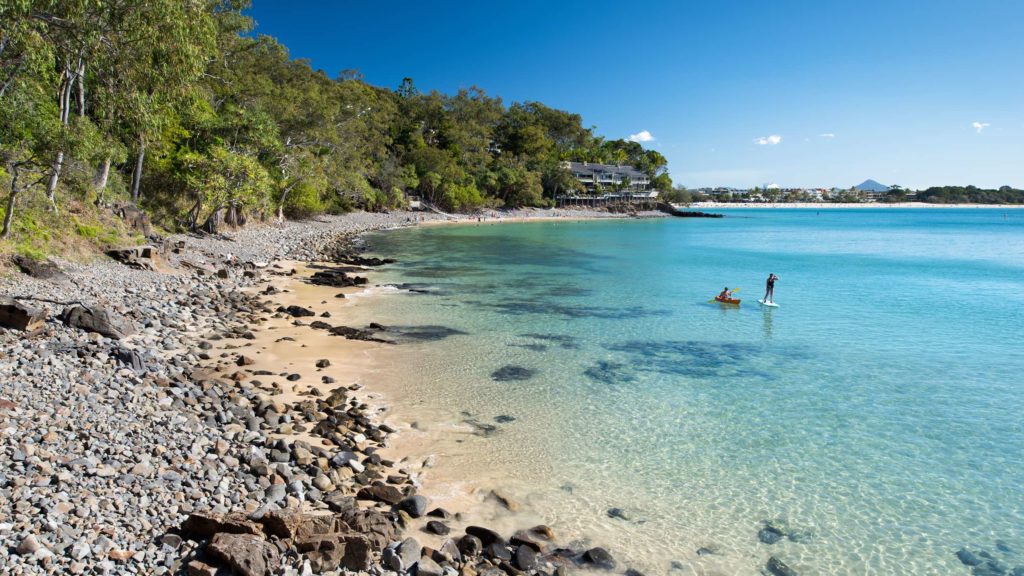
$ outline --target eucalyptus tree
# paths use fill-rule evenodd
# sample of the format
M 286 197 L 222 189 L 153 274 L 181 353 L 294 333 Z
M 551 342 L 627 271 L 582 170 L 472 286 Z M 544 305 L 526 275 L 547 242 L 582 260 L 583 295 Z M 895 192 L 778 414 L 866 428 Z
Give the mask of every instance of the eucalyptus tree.
M 54 149 L 54 144 L 59 128 L 55 103 L 51 95 L 57 81 L 52 64 L 53 54 L 52 45 L 47 42 L 45 26 L 33 16 L 34 4 L 28 1 L 0 3 L 0 177 L 6 178 L 9 183 L 0 232 L 0 238 L 10 238 L 18 197 L 25 192 L 41 186 L 48 176 L 46 169 Z

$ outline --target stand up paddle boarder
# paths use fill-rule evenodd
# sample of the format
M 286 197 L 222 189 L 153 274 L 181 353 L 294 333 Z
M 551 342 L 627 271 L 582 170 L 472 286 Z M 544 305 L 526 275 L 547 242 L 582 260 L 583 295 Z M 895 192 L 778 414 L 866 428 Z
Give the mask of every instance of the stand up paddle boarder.
M 770 273 L 767 279 L 766 284 L 766 291 L 762 302 L 769 303 L 774 303 L 774 286 L 775 282 L 780 278 L 773 273 Z

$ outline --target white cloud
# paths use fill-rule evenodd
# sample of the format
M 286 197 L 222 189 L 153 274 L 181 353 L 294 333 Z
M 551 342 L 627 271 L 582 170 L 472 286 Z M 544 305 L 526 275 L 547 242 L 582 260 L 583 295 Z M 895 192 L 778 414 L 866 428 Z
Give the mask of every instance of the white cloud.
M 819 137 L 827 139 L 834 139 L 836 134 L 832 133 L 821 133 L 823 134 L 819 134 Z
M 654 141 L 655 137 L 647 130 L 643 130 L 637 133 L 629 135 L 629 141 L 636 142 L 647 142 Z
M 990 126 L 990 124 L 982 122 L 976 121 L 972 123 L 972 127 L 975 129 L 977 133 L 981 133 L 984 129 Z
M 779 135 L 771 135 L 763 137 L 755 138 L 754 142 L 759 145 L 777 145 L 782 141 L 782 137 Z

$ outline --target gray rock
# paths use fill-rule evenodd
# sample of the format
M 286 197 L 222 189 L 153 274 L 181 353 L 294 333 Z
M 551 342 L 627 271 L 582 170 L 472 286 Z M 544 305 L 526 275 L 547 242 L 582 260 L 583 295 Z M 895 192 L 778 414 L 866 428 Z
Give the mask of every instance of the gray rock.
M 423 556 L 418 560 L 416 572 L 417 576 L 443 576 L 443 570 L 436 562 L 427 556 Z
M 410 537 L 401 542 L 395 551 L 401 559 L 404 566 L 411 566 L 417 562 L 421 556 L 422 547 L 416 539 Z
M 70 327 L 80 329 L 85 331 L 98 333 L 111 339 L 120 340 L 134 333 L 135 328 L 130 321 L 103 307 L 89 307 L 81 305 L 76 305 L 67 308 L 61 313 L 60 320 Z
M 399 509 L 404 511 L 414 518 L 420 518 L 426 514 L 428 502 L 426 498 L 420 495 L 414 495 L 405 498 L 400 501 L 398 505 Z

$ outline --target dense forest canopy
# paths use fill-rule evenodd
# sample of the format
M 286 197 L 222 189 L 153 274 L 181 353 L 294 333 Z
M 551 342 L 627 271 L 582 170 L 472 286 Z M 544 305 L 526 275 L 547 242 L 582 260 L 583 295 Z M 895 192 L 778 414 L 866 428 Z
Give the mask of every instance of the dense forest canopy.
M 355 70 L 332 77 L 289 54 L 274 38 L 254 35 L 242 0 L 5 0 L 0 3 L 0 182 L 5 188 L 2 237 L 31 228 L 40 215 L 129 201 L 143 207 L 168 229 L 190 229 L 257 218 L 301 217 L 359 207 L 371 210 L 402 206 L 413 193 L 449 211 L 495 206 L 546 206 L 557 193 L 579 187 L 560 162 L 570 160 L 637 165 L 661 189 L 671 189 L 664 156 L 634 142 L 605 140 L 583 125 L 581 116 L 533 102 L 507 104 L 475 86 L 452 95 L 420 90 L 409 78 L 394 90 L 368 85 Z

